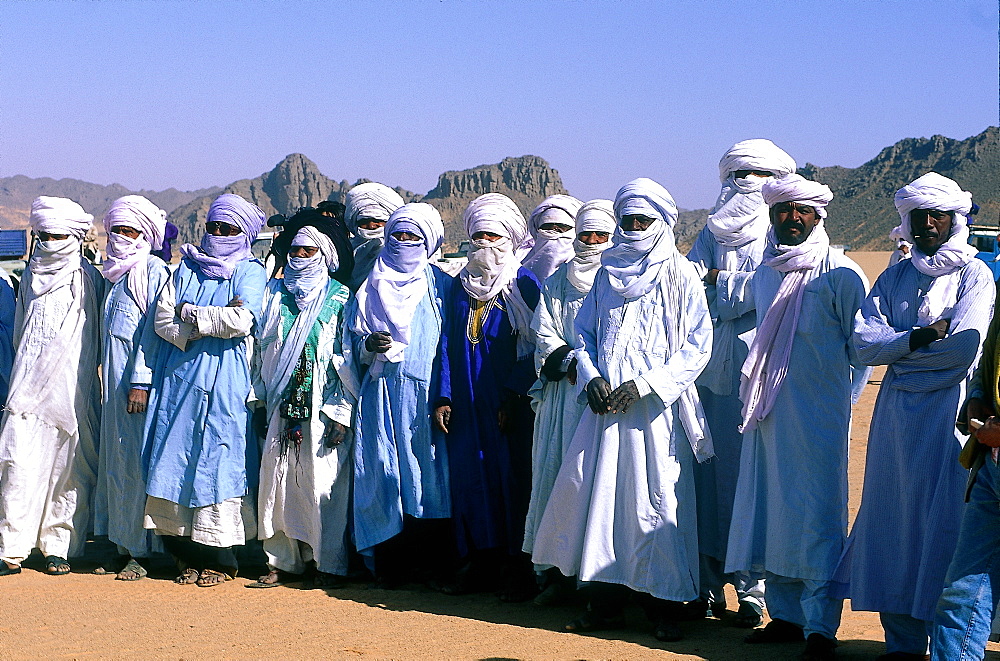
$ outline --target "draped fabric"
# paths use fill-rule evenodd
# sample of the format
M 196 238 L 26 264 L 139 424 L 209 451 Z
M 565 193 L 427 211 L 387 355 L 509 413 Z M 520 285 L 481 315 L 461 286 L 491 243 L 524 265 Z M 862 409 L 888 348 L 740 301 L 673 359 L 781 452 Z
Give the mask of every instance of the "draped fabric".
M 379 221 L 387 221 L 392 213 L 404 204 L 404 200 L 393 190 L 387 186 L 373 182 L 367 182 L 354 187 L 347 194 L 346 199 L 345 220 L 347 227 L 355 237 L 354 242 L 354 270 L 349 283 L 350 288 L 355 291 L 359 288 L 369 273 L 384 244 L 384 228 L 365 229 L 358 226 L 359 218 L 367 218 Z
M 833 198 L 833 193 L 828 186 L 807 179 L 797 174 L 792 174 L 779 179 L 768 181 L 762 189 L 762 195 L 766 204 L 771 207 L 783 202 L 792 202 L 812 206 L 820 219 L 826 218 L 827 213 L 825 208 Z
M 206 232 L 199 248 L 187 243 L 180 248 L 182 256 L 190 260 L 196 269 L 208 277 L 223 280 L 231 278 L 237 265 L 241 262 L 252 258 L 251 246 L 266 219 L 262 210 L 255 205 L 234 194 L 223 194 L 214 200 L 208 211 L 206 222 L 221 222 L 238 227 L 242 232 L 235 236 L 215 236 Z
M 586 202 L 577 213 L 576 237 L 573 241 L 574 254 L 566 271 L 566 279 L 578 292 L 585 293 L 589 292 L 593 285 L 594 279 L 601 266 L 601 255 L 613 245 L 609 236 L 614 233 L 617 226 L 612 201 L 598 199 Z M 607 242 L 591 245 L 579 241 L 578 235 L 585 232 L 603 232 L 609 235 Z
M 530 356 L 533 346 L 530 324 L 534 308 L 525 301 L 519 287 L 514 285 L 521 265 L 515 253 L 528 237 L 526 221 L 517 206 L 510 198 L 498 193 L 490 193 L 481 196 L 472 201 L 463 213 L 463 220 L 472 244 L 467 263 L 458 276 L 465 291 L 474 299 L 481 302 L 491 301 L 499 295 L 503 296 L 512 325 L 517 335 L 517 353 L 519 360 Z M 502 237 L 495 241 L 471 238 L 478 232 L 486 232 Z
M 92 224 L 93 216 L 85 212 L 80 205 L 66 198 L 40 196 L 33 201 L 29 221 L 34 234 L 44 233 L 60 235 L 68 235 L 66 239 L 38 241 L 28 263 L 28 269 L 32 274 L 30 286 L 34 296 L 41 296 L 65 284 L 81 270 L 81 242 Z
M 528 228 L 534 244 L 522 261 L 522 265 L 533 272 L 543 282 L 563 263 L 570 260 L 574 256 L 573 243 L 578 231 L 574 229 L 576 216 L 582 204 L 580 200 L 568 195 L 554 195 L 546 198 L 532 211 L 528 221 Z M 569 229 L 563 232 L 552 229 L 542 229 L 542 225 L 549 224 L 567 225 Z
M 365 337 L 376 331 L 388 332 L 392 339 L 389 350 L 375 357 L 376 362 L 402 362 L 405 348 L 411 343 L 410 327 L 417 305 L 427 294 L 426 268 L 430 257 L 441 246 L 444 229 L 439 212 L 428 203 L 410 203 L 402 206 L 392 214 L 386 224 L 386 242 L 368 277 L 357 293 L 357 314 L 349 320 L 353 332 Z M 415 241 L 402 241 L 391 235 L 398 232 L 408 232 L 421 238 Z
M 645 231 L 627 231 L 618 226 L 612 238 L 613 246 L 602 255 L 602 264 L 609 274 L 612 287 L 627 299 L 637 298 L 649 292 L 661 278 L 661 269 L 669 268 L 678 256 L 672 230 L 677 218 L 677 210 L 673 199 L 664 187 L 649 179 L 639 178 L 623 186 L 617 194 L 614 205 L 615 216 L 619 223 L 625 215 L 642 215 L 655 220 Z
M 726 246 L 739 247 L 763 236 L 769 224 L 768 205 L 764 203 L 761 189 L 770 178 L 751 175 L 743 178 L 737 178 L 734 173 L 741 170 L 768 171 L 778 178 L 795 172 L 795 160 L 769 140 L 753 139 L 737 143 L 725 153 L 719 163 L 720 179 L 723 185 L 718 199 L 709 213 L 707 225 L 718 242 Z
M 106 257 L 102 265 L 102 275 L 112 283 L 116 283 L 127 273 L 135 271 L 134 277 L 128 279 L 128 292 L 144 315 L 148 305 L 148 257 L 152 251 L 162 249 L 167 214 L 143 196 L 131 195 L 120 198 L 113 203 L 103 219 L 108 241 Z M 112 232 L 113 227 L 128 227 L 140 232 L 139 236 L 134 239 Z

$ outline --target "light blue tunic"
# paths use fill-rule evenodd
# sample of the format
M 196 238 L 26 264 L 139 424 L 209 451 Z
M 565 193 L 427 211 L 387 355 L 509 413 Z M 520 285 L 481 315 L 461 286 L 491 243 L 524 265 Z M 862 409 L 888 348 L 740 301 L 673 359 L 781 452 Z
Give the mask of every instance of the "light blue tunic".
M 428 293 L 418 304 L 411 322 L 411 343 L 405 348 L 402 362 L 380 362 L 377 376 L 372 368 L 373 355 L 364 348 L 364 337 L 348 331 L 352 367 L 360 376 L 360 391 L 356 408 L 354 458 L 354 536 L 358 550 L 364 552 L 402 532 L 404 514 L 418 518 L 448 518 L 451 513 L 446 440 L 445 435 L 433 427 L 430 393 L 436 391 L 441 369 L 441 335 L 452 279 L 435 266 L 427 266 Z M 356 299 L 351 299 L 345 318 L 351 321 L 357 313 Z
M 159 290 L 170 275 L 166 264 L 156 256 L 148 259 L 148 314 L 144 314 L 128 292 L 127 283 L 135 272 L 129 272 L 110 288 L 104 301 L 102 323 L 102 333 L 104 340 L 102 363 L 102 405 L 100 453 L 94 507 L 95 534 L 108 536 L 111 541 L 126 550 L 132 557 L 148 557 L 152 549 L 153 533 L 142 528 L 146 494 L 142 457 L 146 414 L 127 414 L 128 393 L 132 387 L 140 385 L 148 387 L 152 384 L 153 368 L 161 342 L 154 332 L 152 313 Z
M 866 295 L 867 283 L 859 266 L 845 256 L 831 251 L 817 269 L 816 276 L 805 285 L 798 324 L 793 341 L 787 374 L 771 411 L 744 439 L 725 572 L 748 571 L 759 577 L 766 571 L 784 577 L 822 581 L 831 580 L 846 541 L 848 488 L 847 471 L 852 384 L 852 365 L 860 366 L 852 341 L 854 317 Z M 758 326 L 775 297 L 784 275 L 762 264 L 750 282 L 750 295 L 754 296 Z
M 716 284 L 705 286 L 713 327 L 712 357 L 697 382 L 699 394 L 713 439 L 715 458 L 694 466 L 698 510 L 699 552 L 722 562 L 725 558 L 739 469 L 743 435 L 740 431 L 742 403 L 739 398 L 740 370 L 748 355 L 756 331 L 756 317 L 753 298 L 743 295 L 748 282 L 761 262 L 767 235 L 740 247 L 730 247 L 720 244 L 706 225 L 699 234 L 687 258 L 693 262 L 698 273 L 703 278 L 711 268 L 720 270 Z
M 855 609 L 907 615 L 926 621 L 932 620 L 956 544 L 962 516 L 967 473 L 956 460 L 966 437 L 958 433 L 954 425 L 990 321 L 995 291 L 991 270 L 976 259 L 961 269 L 958 294 L 947 337 L 911 353 L 909 346 L 910 331 L 917 326 L 917 310 L 933 279 L 919 272 L 909 260 L 903 260 L 881 274 L 858 316 L 854 338 L 860 358 L 870 365 L 888 365 L 874 410 L 869 436 L 862 503 L 836 578 L 850 584 L 846 593 Z
M 148 461 L 147 495 L 191 508 L 203 507 L 246 495 L 247 399 L 251 385 L 247 337 L 226 339 L 206 336 L 188 343 L 184 351 L 166 341 L 162 344 L 154 373 L 156 377 L 151 393 L 147 425 Z M 177 305 L 186 302 L 198 306 L 226 306 L 234 296 L 239 296 L 259 327 L 263 296 L 267 278 L 264 267 L 256 259 L 238 263 L 231 279 L 221 280 L 206 277 L 185 258 L 173 275 Z

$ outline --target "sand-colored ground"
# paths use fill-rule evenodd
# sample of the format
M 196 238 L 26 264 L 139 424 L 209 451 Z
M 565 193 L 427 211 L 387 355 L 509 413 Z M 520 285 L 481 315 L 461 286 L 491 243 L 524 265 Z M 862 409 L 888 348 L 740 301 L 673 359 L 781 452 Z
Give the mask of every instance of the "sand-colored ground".
M 266 590 L 244 590 L 245 577 L 211 589 L 175 585 L 163 576 L 128 584 L 88 573 L 93 567 L 93 553 L 65 577 L 49 577 L 30 567 L 17 576 L 0 578 L 0 658 L 347 658 L 400 659 L 423 658 L 477 659 L 686 659 L 778 661 L 797 658 L 801 646 L 747 646 L 740 641 L 746 632 L 714 619 L 685 625 L 686 640 L 665 645 L 652 638 L 639 611 L 630 612 L 630 630 L 587 636 L 559 633 L 560 626 L 578 614 L 578 606 L 544 610 L 529 604 L 504 605 L 491 595 L 452 597 L 425 590 L 386 591 L 355 584 L 337 591 L 307 590 L 285 587 Z M 840 634 L 842 659 L 872 659 L 883 651 L 882 634 L 876 614 L 845 611 Z M 856 512 L 860 498 L 868 427 L 881 373 L 877 370 L 855 411 L 850 460 L 851 516 Z M 888 253 L 849 253 L 874 280 L 888 260 Z M 1000 653 L 993 651 L 988 658 L 1000 659 Z

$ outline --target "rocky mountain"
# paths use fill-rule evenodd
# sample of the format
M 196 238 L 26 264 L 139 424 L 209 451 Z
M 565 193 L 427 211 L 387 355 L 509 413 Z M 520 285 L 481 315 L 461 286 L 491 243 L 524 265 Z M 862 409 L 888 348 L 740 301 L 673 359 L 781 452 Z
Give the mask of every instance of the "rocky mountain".
M 465 238 L 461 215 L 470 200 L 486 192 L 499 192 L 510 196 L 526 215 L 547 195 L 566 192 L 558 173 L 545 160 L 535 156 L 525 156 L 518 158 L 506 158 L 500 164 L 482 165 L 467 170 L 446 172 L 439 177 L 437 185 L 424 196 L 396 187 L 396 191 L 408 202 L 423 201 L 434 205 L 441 212 L 445 227 L 445 241 L 449 248 Z M 290 154 L 270 171 L 256 178 L 237 181 L 225 187 L 223 192 L 236 193 L 255 203 L 268 215 L 276 213 L 290 214 L 302 206 L 314 206 L 325 199 L 344 202 L 347 191 L 355 185 L 370 180 L 362 179 L 350 185 L 347 181 L 337 182 L 320 173 L 316 165 L 302 154 Z M 197 242 L 200 238 L 205 217 L 214 195 L 193 200 L 170 213 L 169 220 L 179 227 L 182 241 Z
M 982 208 L 976 218 L 977 224 L 996 226 L 1000 220 L 1000 127 L 989 127 L 981 133 L 964 140 L 957 140 L 938 135 L 927 138 L 908 138 L 882 150 L 876 157 L 855 169 L 838 166 L 821 167 L 808 163 L 798 170 L 799 174 L 830 186 L 836 195 L 828 208 L 827 229 L 833 244 L 849 245 L 852 250 L 890 250 L 893 246 L 887 235 L 900 222 L 893 203 L 893 196 L 896 190 L 931 170 L 953 179 L 973 194 L 973 200 Z M 692 244 L 698 232 L 704 226 L 708 209 L 682 212 L 675 232 L 679 246 L 684 250 Z
M 138 194 L 143 195 L 168 212 L 197 198 L 216 195 L 222 190 L 216 187 L 192 191 L 180 191 L 172 188 L 162 191 L 132 191 L 118 184 L 103 185 L 72 179 L 30 178 L 22 175 L 0 178 L 0 228 L 24 228 L 28 226 L 31 203 L 37 196 L 46 195 L 67 197 L 78 202 L 97 219 L 101 218 L 115 199 L 128 194 Z

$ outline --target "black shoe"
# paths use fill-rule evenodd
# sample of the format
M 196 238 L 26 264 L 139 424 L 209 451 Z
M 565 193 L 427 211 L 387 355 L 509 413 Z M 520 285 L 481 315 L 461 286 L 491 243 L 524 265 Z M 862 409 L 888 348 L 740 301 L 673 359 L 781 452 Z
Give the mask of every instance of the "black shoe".
M 19 574 L 22 570 L 20 565 L 10 565 L 4 561 L 0 561 L 0 576 L 5 576 Z
M 680 626 L 676 622 L 668 620 L 660 619 L 654 627 L 653 634 L 656 639 L 662 642 L 675 642 L 681 640 L 683 636 Z
M 833 661 L 837 658 L 836 651 L 837 643 L 835 639 L 828 638 L 818 633 L 813 633 L 808 636 L 805 649 L 800 657 L 801 661 Z
M 774 619 L 762 628 L 755 629 L 744 638 L 744 642 L 750 644 L 781 643 L 802 642 L 805 638 L 802 628 L 790 622 L 779 619 Z

